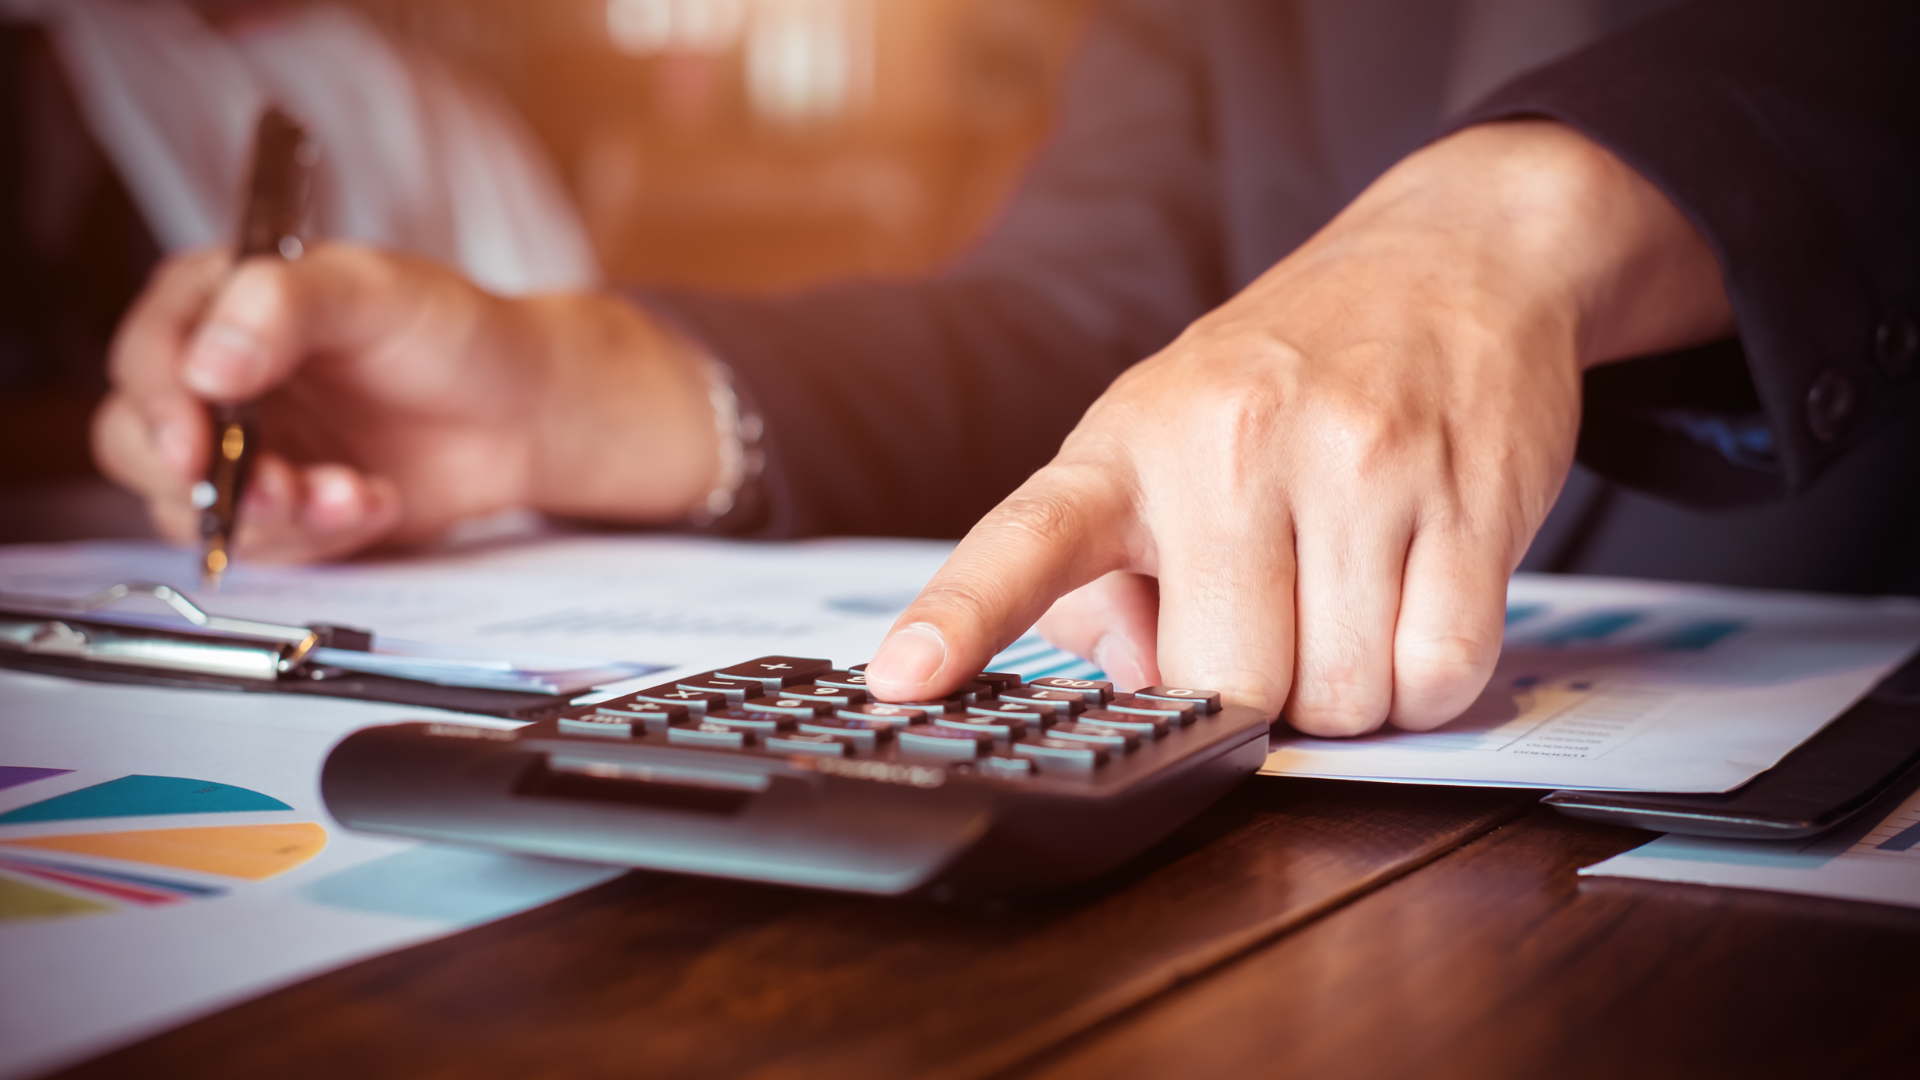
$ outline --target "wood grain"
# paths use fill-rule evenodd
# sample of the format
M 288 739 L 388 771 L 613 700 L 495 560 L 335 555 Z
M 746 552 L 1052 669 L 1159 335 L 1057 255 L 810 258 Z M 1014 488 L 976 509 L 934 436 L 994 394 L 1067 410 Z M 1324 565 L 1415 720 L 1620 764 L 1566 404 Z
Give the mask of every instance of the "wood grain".
M 438 1077 L 975 1077 L 1001 1070 L 1419 867 L 1527 811 L 1537 793 L 1395 787 L 1257 778 L 1121 874 L 1076 894 L 1008 911 L 946 908 L 655 875 L 634 875 L 526 915 L 314 979 L 69 1070 L 72 1078 L 188 1073 L 198 1078 L 315 1076 L 420 1080 Z
M 1424 1080 L 1521 1078 L 1913 1075 L 1920 1052 L 1920 911 L 1766 893 L 1574 876 L 1575 869 L 1644 842 L 1651 834 L 1573 821 L 1542 809 L 1240 960 L 1206 980 L 1113 1020 L 1053 1052 L 1021 1075 L 1037 1080 L 1091 1077 L 1420 1077 Z

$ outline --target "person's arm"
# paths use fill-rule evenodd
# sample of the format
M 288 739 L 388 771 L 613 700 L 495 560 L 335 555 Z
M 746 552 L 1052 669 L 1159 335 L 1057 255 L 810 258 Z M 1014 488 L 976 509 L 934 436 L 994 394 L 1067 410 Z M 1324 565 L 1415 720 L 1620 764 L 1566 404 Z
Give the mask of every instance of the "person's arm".
M 1805 489 L 1833 462 L 1920 403 L 1920 200 L 1911 195 L 1920 167 L 1920 69 L 1910 54 L 1920 35 L 1920 5 L 1859 0 L 1814 4 L 1788 0 L 1712 0 L 1684 5 L 1497 89 L 1458 119 L 1461 126 L 1520 115 L 1553 119 L 1583 132 L 1646 177 L 1702 232 L 1723 269 L 1752 385 L 1716 369 L 1710 381 L 1688 377 L 1702 358 L 1622 366 L 1589 378 L 1582 461 L 1629 485 L 1700 505 L 1754 501 Z
M 1126 368 L 1171 342 L 1186 325 L 1226 298 L 1215 151 L 1208 141 L 1209 80 L 1199 19 L 1189 5 L 1152 0 L 1121 0 L 1105 5 L 1085 34 L 1063 91 L 1058 126 L 990 232 L 955 264 L 929 280 L 835 286 L 772 300 L 664 289 L 642 293 L 645 307 L 665 314 L 725 359 L 766 419 L 768 520 L 758 535 L 876 534 L 957 537 L 1050 457 L 1090 403 Z
M 1801 483 L 1877 416 L 1910 407 L 1916 204 L 1902 190 L 1915 171 L 1917 75 L 1901 54 L 1916 35 L 1911 5 L 1710 4 L 1683 11 L 1509 87 L 1477 119 L 1541 115 L 1567 121 L 1479 124 L 1438 142 L 1394 168 L 1308 245 L 1114 385 L 1051 464 L 979 525 L 899 623 L 867 671 L 880 697 L 921 697 L 945 691 L 1071 589 L 1042 625 L 1052 639 L 1100 662 L 1121 681 L 1215 686 L 1324 735 L 1441 724 L 1473 700 L 1499 651 L 1504 583 L 1563 479 L 1579 420 L 1579 372 L 1608 361 L 1674 350 L 1733 333 L 1736 309 L 1791 483 Z

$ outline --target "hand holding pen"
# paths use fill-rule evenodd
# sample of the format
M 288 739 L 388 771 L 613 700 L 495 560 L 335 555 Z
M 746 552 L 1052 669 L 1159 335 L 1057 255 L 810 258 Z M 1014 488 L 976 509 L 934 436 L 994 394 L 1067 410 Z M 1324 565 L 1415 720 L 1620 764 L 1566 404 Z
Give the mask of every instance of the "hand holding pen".
M 609 522 L 673 523 L 713 490 L 720 467 L 714 410 L 700 347 L 614 292 L 598 290 L 513 297 L 491 294 L 443 264 L 362 244 L 331 240 L 306 244 L 299 258 L 235 258 L 231 250 L 184 251 L 163 262 L 116 332 L 109 372 L 112 386 L 92 425 L 95 457 L 106 476 L 144 498 L 158 534 L 176 543 L 200 541 L 203 515 L 192 490 L 218 495 L 211 473 L 224 442 L 208 403 L 250 402 L 270 446 L 243 425 L 233 444 L 242 458 L 253 447 L 237 537 L 223 549 L 228 559 L 305 563 L 346 557 L 376 546 L 430 542 L 461 521 L 518 508 Z

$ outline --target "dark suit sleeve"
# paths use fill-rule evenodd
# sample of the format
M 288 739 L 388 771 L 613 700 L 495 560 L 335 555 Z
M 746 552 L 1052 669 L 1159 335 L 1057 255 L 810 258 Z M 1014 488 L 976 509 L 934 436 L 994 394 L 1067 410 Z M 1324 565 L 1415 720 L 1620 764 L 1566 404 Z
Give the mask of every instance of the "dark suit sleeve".
M 1718 0 L 1685 5 L 1508 84 L 1474 107 L 1457 125 L 1531 114 L 1561 120 L 1602 143 L 1660 187 L 1703 233 L 1718 255 L 1738 323 L 1739 342 L 1683 355 L 1613 365 L 1591 372 L 1581 450 L 1589 464 L 1625 482 L 1698 503 L 1736 502 L 1802 490 L 1839 457 L 1920 403 L 1920 144 L 1920 5 L 1906 0 Z
M 1126 367 L 1165 345 L 1188 323 L 1224 299 L 1202 72 L 1193 30 L 1174 4 L 1129 0 L 1112 6 L 1090 27 L 1067 85 L 1058 129 L 997 226 L 980 246 L 934 280 L 899 284 L 861 284 L 763 300 L 657 291 L 636 299 L 699 338 L 727 363 L 766 419 L 765 520 L 753 531 L 770 537 L 833 533 L 956 536 L 1048 459 L 1094 398 Z

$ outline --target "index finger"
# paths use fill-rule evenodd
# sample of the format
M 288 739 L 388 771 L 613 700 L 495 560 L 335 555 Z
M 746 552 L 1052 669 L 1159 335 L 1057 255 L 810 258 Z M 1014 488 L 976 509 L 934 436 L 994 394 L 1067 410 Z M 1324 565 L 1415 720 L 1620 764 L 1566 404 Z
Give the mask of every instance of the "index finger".
M 1127 540 L 1132 534 L 1130 504 L 1121 485 L 1104 467 L 1057 463 L 1043 468 L 972 528 L 949 559 L 897 621 L 866 670 L 868 689 L 882 700 L 911 701 L 936 698 L 953 691 L 1038 620 L 1056 598 L 1129 561 Z

